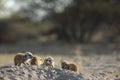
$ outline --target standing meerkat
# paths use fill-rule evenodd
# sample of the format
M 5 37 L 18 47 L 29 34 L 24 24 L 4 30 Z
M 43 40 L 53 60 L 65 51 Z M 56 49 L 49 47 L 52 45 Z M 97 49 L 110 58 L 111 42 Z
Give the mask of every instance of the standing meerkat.
M 50 56 L 46 58 L 45 59 L 42 65 L 45 66 L 47 66 L 52 68 L 56 67 L 54 65 L 54 58 Z
M 24 53 L 17 53 L 14 58 L 14 62 L 15 66 L 21 66 L 22 64 L 26 64 L 25 65 L 29 63 L 27 62 L 31 61 L 29 60 L 33 58 L 33 54 L 31 52 L 28 52 Z
M 30 62 L 31 65 L 35 65 L 40 66 L 42 63 L 42 59 L 38 56 L 34 55 Z
M 64 61 L 61 62 L 61 65 L 62 69 L 70 70 L 76 72 L 80 71 L 79 70 L 78 65 L 74 62 L 69 62 L 64 60 Z

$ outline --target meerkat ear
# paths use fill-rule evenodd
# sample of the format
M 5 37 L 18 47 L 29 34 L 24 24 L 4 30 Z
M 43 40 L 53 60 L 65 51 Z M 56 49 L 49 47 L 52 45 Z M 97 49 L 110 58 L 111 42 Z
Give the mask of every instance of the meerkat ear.
M 51 57 L 51 60 L 54 61 L 54 59 L 55 58 Z

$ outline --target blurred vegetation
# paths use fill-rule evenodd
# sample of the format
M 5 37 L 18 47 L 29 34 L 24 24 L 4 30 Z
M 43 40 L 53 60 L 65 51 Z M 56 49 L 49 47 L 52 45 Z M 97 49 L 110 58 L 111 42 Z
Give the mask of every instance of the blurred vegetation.
M 119 9 L 120 7 L 119 2 L 118 0 L 114 1 L 116 0 L 76 0 L 74 5 L 66 9 L 63 13 L 59 14 L 57 14 L 53 15 L 54 20 L 58 23 L 59 26 L 55 29 L 52 31 L 51 29 L 51 32 L 56 32 L 58 34 L 58 38 L 60 39 L 63 38 L 67 40 L 77 41 L 82 43 L 85 42 L 91 42 L 95 35 L 96 36 L 98 40 L 107 42 L 114 42 L 116 38 L 118 38 L 120 35 L 120 23 L 119 25 L 120 17 L 120 13 Z M 100 34 L 101 36 L 101 38 L 99 38 Z M 95 41 L 94 39 L 93 41 Z
M 96 42 L 120 42 L 120 9 L 120 1 L 118 0 L 74 0 L 74 3 L 70 6 L 66 7 L 64 11 L 60 13 L 52 12 L 52 14 L 48 17 L 45 18 L 46 20 L 42 22 L 34 22 L 29 18 L 24 17 L 20 17 L 20 14 L 18 13 L 15 14 L 9 19 L 0 20 L 0 43 L 17 43 L 21 41 L 35 40 L 37 42 L 51 40 L 63 40 L 69 42 L 77 42 L 81 43 Z

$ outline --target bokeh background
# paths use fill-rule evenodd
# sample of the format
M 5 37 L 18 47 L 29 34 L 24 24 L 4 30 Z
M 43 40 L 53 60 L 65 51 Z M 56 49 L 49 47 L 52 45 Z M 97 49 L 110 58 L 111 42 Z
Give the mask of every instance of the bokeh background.
M 120 52 L 120 0 L 0 0 L 0 50 L 1 56 L 2 61 L 6 60 L 6 56 L 7 54 L 11 54 L 13 57 L 14 55 L 10 53 L 25 52 L 28 51 L 32 52 L 36 54 L 38 53 L 44 55 L 48 54 L 51 55 L 68 55 L 66 56 L 75 55 L 79 56 L 77 55 L 101 54 L 105 54 L 109 55 L 114 54 L 119 54 Z M 11 59 L 13 58 L 8 58 Z

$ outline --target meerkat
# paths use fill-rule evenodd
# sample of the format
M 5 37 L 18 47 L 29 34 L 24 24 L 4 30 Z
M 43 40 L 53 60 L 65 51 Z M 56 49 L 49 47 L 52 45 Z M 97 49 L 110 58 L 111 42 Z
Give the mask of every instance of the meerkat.
M 61 65 L 62 69 L 70 70 L 71 71 L 78 72 L 79 70 L 78 65 L 74 62 L 69 62 L 64 60 L 64 61 L 61 62 Z
M 45 59 L 42 65 L 45 66 L 53 68 L 55 67 L 54 64 L 54 58 L 50 56 L 46 58 Z
M 17 53 L 14 58 L 14 62 L 15 66 L 21 66 L 22 64 L 26 64 L 25 65 L 29 63 L 27 62 L 31 61 L 29 60 L 33 58 L 33 54 L 31 52 L 28 52 L 24 53 Z
M 30 62 L 31 65 L 35 65 L 40 66 L 42 63 L 42 59 L 38 56 L 34 55 Z

